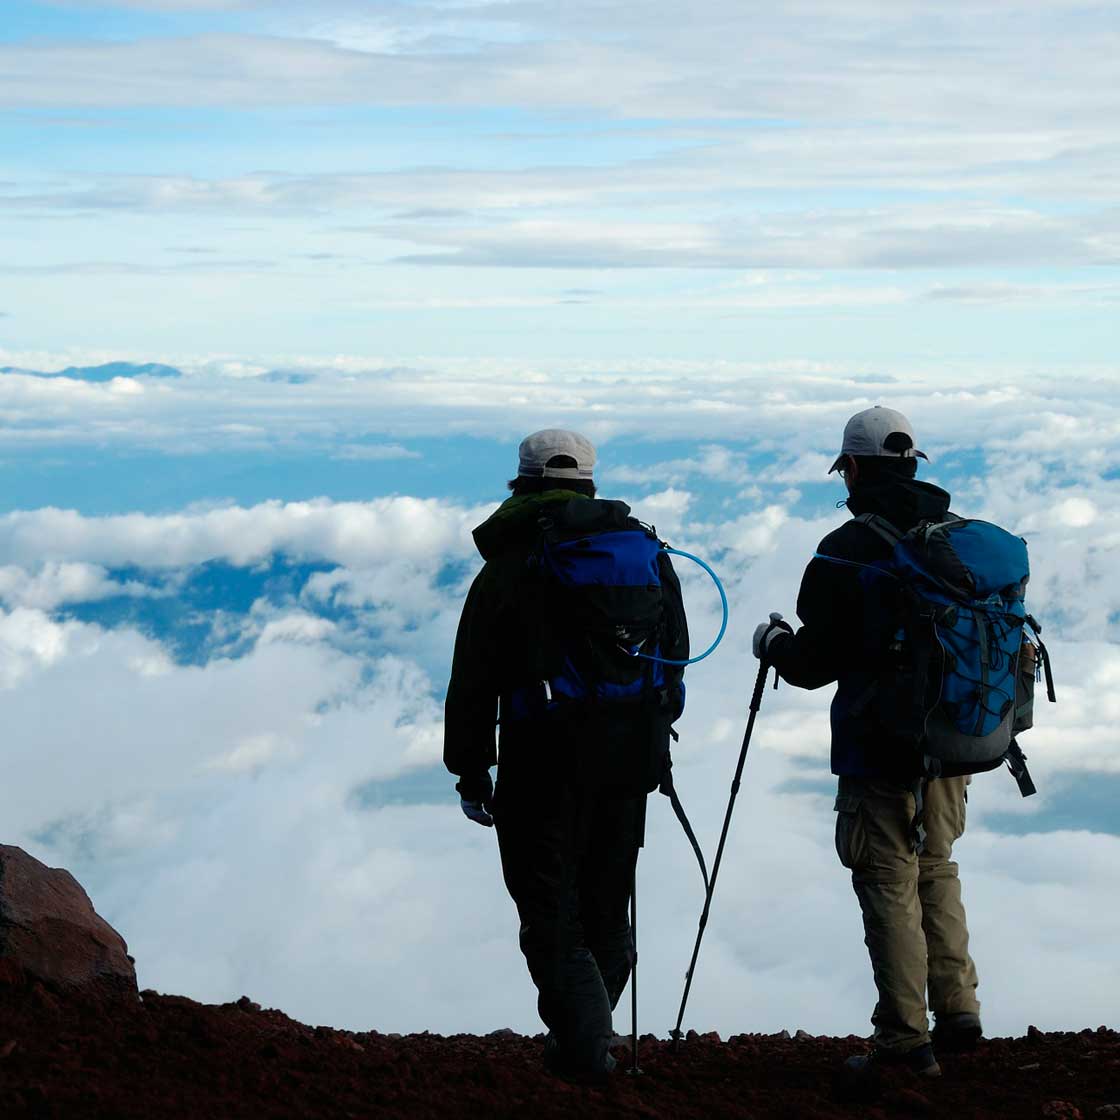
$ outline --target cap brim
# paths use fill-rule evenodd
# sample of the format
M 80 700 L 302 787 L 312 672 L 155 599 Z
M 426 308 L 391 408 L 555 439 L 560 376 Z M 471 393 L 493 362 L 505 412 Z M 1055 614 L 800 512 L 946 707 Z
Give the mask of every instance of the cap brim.
M 895 455 L 891 455 L 877 456 L 890 459 L 920 458 L 929 462 L 928 456 L 922 451 L 915 449 L 911 449 L 910 454 L 901 456 Z M 828 474 L 835 472 L 841 468 L 845 459 L 852 453 L 848 452 L 843 452 L 837 458 L 829 469 Z

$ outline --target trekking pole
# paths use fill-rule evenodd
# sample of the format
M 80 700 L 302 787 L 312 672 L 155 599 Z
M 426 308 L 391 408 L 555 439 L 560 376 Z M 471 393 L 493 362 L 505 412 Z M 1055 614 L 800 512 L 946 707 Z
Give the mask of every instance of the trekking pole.
M 742 772 L 770 666 L 764 659 L 760 665 L 749 707 L 749 716 L 730 793 L 730 797 L 701 915 L 696 939 L 689 967 L 686 973 L 686 981 L 675 1028 L 670 1032 L 675 1052 L 679 1049 L 682 1036 L 681 1027 L 694 975 L 701 944 L 708 919 L 713 895 L 728 832 L 734 805 L 740 786 Z M 778 679 L 775 675 L 775 688 Z
M 637 916 L 636 893 L 636 861 L 635 863 L 632 884 L 630 913 L 633 960 L 631 975 L 631 1016 L 632 1020 L 631 1041 L 631 1066 L 627 1072 L 631 1075 L 640 1075 L 642 1071 L 638 1065 L 638 1028 L 637 1024 L 638 1008 L 637 983 L 638 976 L 637 967 Z

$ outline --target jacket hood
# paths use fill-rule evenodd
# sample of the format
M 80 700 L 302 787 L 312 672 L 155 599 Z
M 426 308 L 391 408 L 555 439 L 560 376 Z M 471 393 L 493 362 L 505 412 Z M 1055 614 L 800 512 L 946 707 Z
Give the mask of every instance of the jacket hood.
M 923 521 L 942 521 L 948 512 L 951 499 L 947 492 L 931 484 L 913 479 L 898 479 L 884 482 L 858 486 L 845 503 L 854 515 L 872 513 L 883 517 L 904 533 Z
M 537 493 L 513 496 L 504 501 L 488 519 L 474 529 L 473 536 L 477 549 L 485 561 L 504 552 L 528 548 L 536 538 L 538 531 L 538 522 L 542 509 L 553 504 L 566 502 L 574 498 L 589 500 L 585 496 L 569 490 L 555 489 Z

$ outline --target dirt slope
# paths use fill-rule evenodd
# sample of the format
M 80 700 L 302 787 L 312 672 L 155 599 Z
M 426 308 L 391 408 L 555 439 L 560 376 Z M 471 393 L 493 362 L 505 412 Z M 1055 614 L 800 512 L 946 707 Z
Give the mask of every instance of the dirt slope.
M 692 1036 L 679 1052 L 649 1035 L 641 1044 L 641 1076 L 616 1074 L 604 1088 L 571 1085 L 541 1073 L 539 1041 L 502 1031 L 489 1037 L 417 1035 L 401 1037 L 309 1027 L 247 1000 L 214 1007 L 149 991 L 136 1003 L 59 996 L 38 984 L 0 979 L 0 1117 L 206 1118 L 347 1117 L 516 1117 L 645 1118 L 780 1117 L 799 1118 L 912 1116 L 1066 1118 L 1120 1116 L 1120 1035 L 1104 1028 L 1069 1035 L 1032 1032 L 1026 1038 L 992 1040 L 972 1054 L 944 1060 L 945 1077 L 923 1085 L 906 1074 L 891 1075 L 875 1103 L 843 1104 L 835 1098 L 834 1075 L 843 1058 L 864 1045 L 858 1039 L 796 1038 L 742 1034 L 721 1042 L 716 1035 Z

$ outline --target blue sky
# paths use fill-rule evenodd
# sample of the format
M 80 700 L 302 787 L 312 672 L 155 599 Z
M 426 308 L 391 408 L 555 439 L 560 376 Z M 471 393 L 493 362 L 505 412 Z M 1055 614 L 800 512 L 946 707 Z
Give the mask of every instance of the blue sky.
M 14 353 L 59 348 L 181 360 L 219 354 L 250 360 L 344 353 L 404 360 L 426 357 L 606 360 L 643 356 L 721 360 L 1109 362 L 1118 288 L 1116 94 L 1110 76 L 1117 30 L 1108 5 L 999 3 L 932 13 L 925 4 L 835 6 L 808 0 L 776 10 L 705 0 L 682 28 L 672 8 L 650 0 L 564 7 L 495 3 L 222 2 L 36 3 L 13 0 L 0 43 L 0 230 L 6 249 L 0 305 L 3 346 Z
M 960 856 L 990 1030 L 1094 1026 L 1115 1012 L 1118 833 L 1120 642 L 1120 415 L 1118 404 L 1120 25 L 1114 5 L 1065 0 L 944 5 L 798 0 L 779 6 L 695 0 L 687 23 L 663 0 L 564 3 L 227 0 L 9 1 L 0 33 L 0 674 L 8 731 L 5 838 L 75 871 L 133 947 L 144 984 L 214 1001 L 247 994 L 311 1021 L 387 1030 L 537 1029 L 490 835 L 463 822 L 440 764 L 441 704 L 456 617 L 477 562 L 469 532 L 502 496 L 523 434 L 549 425 L 584 429 L 600 448 L 599 481 L 675 543 L 710 559 L 728 582 L 733 619 L 721 653 L 692 670 L 676 773 L 704 843 L 713 843 L 742 725 L 752 625 L 773 608 L 792 615 L 799 573 L 819 538 L 842 517 L 827 469 L 848 415 L 875 402 L 905 410 L 958 512 L 989 517 L 1027 537 L 1033 562 L 1032 601 L 1055 654 L 1061 700 L 1025 743 L 1041 793 L 1025 803 L 1000 774 L 975 782 Z M 873 1000 L 856 907 L 832 849 L 826 691 L 768 694 L 694 1006 L 700 1029 L 861 1032 Z M 680 975 L 699 901 L 690 854 L 659 804 L 646 853 L 647 975 Z M 715 632 L 718 607 L 704 577 L 683 572 L 694 633 Z M 122 364 L 108 377 L 81 371 L 108 362 L 167 362 L 179 375 L 159 378 Z M 649 991 L 651 1021 L 671 1022 L 678 991 Z

